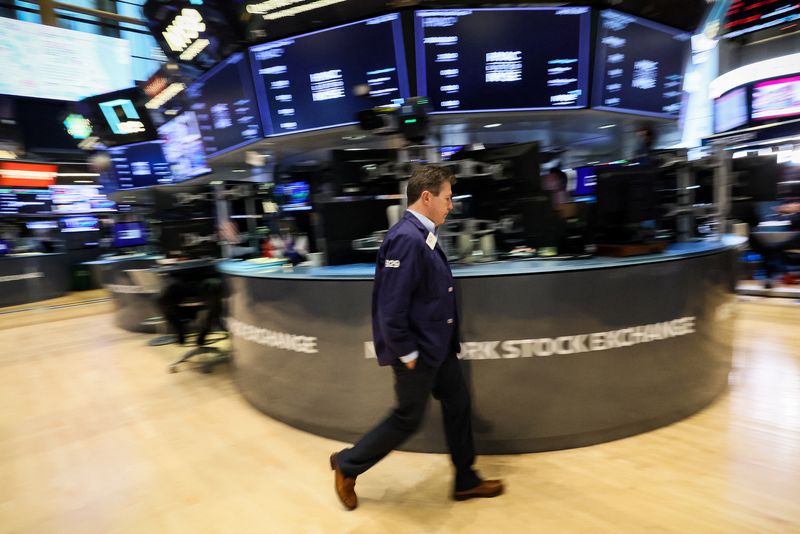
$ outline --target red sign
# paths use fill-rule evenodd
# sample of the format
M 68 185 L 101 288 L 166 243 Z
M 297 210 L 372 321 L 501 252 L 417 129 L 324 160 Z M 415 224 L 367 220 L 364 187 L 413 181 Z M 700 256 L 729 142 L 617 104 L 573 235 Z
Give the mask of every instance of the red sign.
M 0 162 L 0 186 L 33 187 L 46 187 L 50 185 L 54 185 L 56 181 L 57 165 L 11 162 L 5 162 Z

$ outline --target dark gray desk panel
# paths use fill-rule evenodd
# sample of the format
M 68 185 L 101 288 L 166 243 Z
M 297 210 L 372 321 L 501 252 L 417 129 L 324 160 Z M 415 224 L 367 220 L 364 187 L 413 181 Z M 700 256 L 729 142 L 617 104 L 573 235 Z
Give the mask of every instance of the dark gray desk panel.
M 150 292 L 136 284 L 126 271 L 130 269 L 147 269 L 156 266 L 155 257 L 147 256 L 133 256 L 135 257 L 109 260 L 101 260 L 85 263 L 90 267 L 98 285 L 106 289 L 111 295 L 114 306 L 114 318 L 116 326 L 132 332 L 153 333 L 157 330 L 155 326 L 141 324 L 147 319 L 162 315 L 157 306 L 158 293 Z
M 462 360 L 473 395 L 475 436 L 479 453 L 519 453 L 583 446 L 636 434 L 676 421 L 705 407 L 725 388 L 731 363 L 733 247 L 720 248 L 663 262 L 643 262 L 599 269 L 540 272 L 503 276 L 461 277 L 456 280 L 462 319 Z M 235 377 L 242 394 L 264 413 L 298 428 L 338 440 L 352 442 L 385 416 L 393 403 L 392 373 L 370 357 L 370 315 L 372 280 L 294 279 L 228 275 L 231 291 L 229 327 L 232 333 Z M 432 401 L 423 429 L 403 446 L 406 450 L 442 452 L 446 449 L 437 402 Z
M 34 254 L 30 255 L 0 257 L 0 307 L 24 304 L 59 297 L 70 291 L 70 267 L 65 254 Z

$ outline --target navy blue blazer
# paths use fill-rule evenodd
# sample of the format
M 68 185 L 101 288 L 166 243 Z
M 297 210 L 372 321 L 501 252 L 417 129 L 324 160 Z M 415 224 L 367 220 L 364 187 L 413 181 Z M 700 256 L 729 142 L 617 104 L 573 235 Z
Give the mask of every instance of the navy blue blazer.
M 372 304 L 373 336 L 376 354 L 380 365 L 391 365 L 399 362 L 399 357 L 419 350 L 419 358 L 429 365 L 438 366 L 450 355 L 460 352 L 457 309 L 453 277 L 445 255 L 438 243 L 432 250 L 426 243 L 428 232 L 420 221 L 411 213 L 406 211 L 401 220 L 388 231 L 378 253 Z

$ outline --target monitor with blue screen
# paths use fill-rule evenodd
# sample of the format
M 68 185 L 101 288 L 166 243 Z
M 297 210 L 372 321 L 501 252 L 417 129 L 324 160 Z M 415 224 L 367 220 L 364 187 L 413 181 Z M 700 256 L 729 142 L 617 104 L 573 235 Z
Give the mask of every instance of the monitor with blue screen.
M 113 232 L 113 246 L 117 248 L 143 246 L 147 244 L 145 226 L 143 222 L 119 222 L 114 225 Z

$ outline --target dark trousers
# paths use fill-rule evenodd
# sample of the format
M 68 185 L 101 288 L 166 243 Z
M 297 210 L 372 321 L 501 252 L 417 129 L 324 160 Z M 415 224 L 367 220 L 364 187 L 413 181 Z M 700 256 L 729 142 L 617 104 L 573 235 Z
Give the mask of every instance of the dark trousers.
M 158 301 L 161 310 L 167 322 L 173 329 L 178 336 L 180 345 L 185 342 L 186 328 L 184 313 L 181 309 L 181 303 L 192 298 L 198 298 L 202 301 L 207 313 L 201 325 L 196 344 L 201 347 L 205 342 L 206 337 L 214 326 L 219 323 L 222 314 L 224 287 L 221 279 L 212 277 L 200 280 L 186 280 L 178 279 L 169 284 L 164 290 Z
M 413 434 L 420 426 L 431 394 L 441 402 L 445 434 L 452 461 L 456 470 L 455 491 L 472 488 L 481 481 L 472 468 L 475 458 L 469 393 L 457 356 L 451 355 L 438 368 L 427 365 L 420 358 L 413 370 L 400 363 L 394 365 L 396 406 L 387 418 L 361 438 L 354 446 L 338 453 L 337 462 L 343 474 L 348 477 L 356 477 L 369 469 Z

